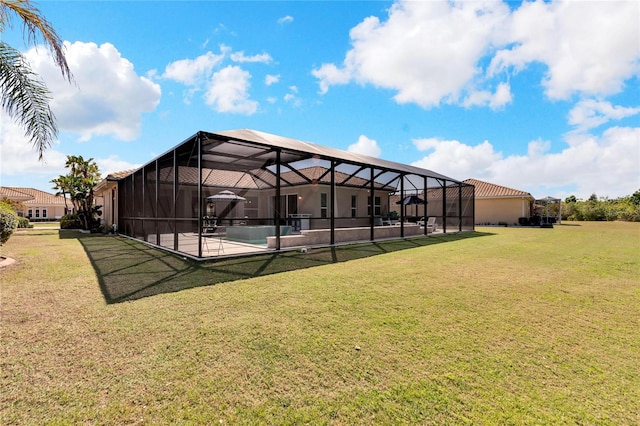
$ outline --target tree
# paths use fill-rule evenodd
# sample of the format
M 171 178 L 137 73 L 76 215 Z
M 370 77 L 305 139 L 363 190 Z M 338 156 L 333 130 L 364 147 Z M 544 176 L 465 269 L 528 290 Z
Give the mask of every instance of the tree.
M 25 208 L 24 204 L 21 202 L 13 200 L 7 197 L 2 197 L 2 199 L 0 199 L 0 202 L 4 203 L 13 209 L 19 216 L 19 212 L 23 212 Z
M 577 197 L 576 199 L 575 195 L 570 195 L 565 199 L 565 203 L 576 203 L 577 201 Z
M 65 168 L 69 169 L 68 175 L 62 175 L 52 181 L 60 191 L 65 194 L 69 194 L 70 198 L 82 224 L 83 229 L 92 230 L 96 228 L 98 224 L 96 217 L 101 214 L 100 210 L 102 206 L 94 206 L 94 188 L 100 180 L 100 173 L 97 165 L 91 157 L 87 161 L 81 156 L 74 156 L 68 155 Z
M 69 185 L 69 180 L 68 176 L 62 176 L 62 175 L 57 178 L 51 180 L 50 183 L 54 184 L 54 187 L 52 189 L 56 190 L 55 196 L 62 196 L 64 200 L 65 204 L 65 211 L 67 212 L 69 211 L 68 206 L 67 192 L 66 189 Z
M 54 115 L 49 106 L 50 93 L 46 86 L 31 69 L 19 51 L 0 40 L 0 103 L 7 114 L 18 122 L 25 131 L 25 135 L 30 141 L 38 153 L 39 160 L 43 159 L 45 150 L 50 147 L 58 132 Z M 50 51 L 63 76 L 71 83 L 72 77 L 66 59 L 62 40 L 37 8 L 28 0 L 0 0 L 0 33 L 4 33 L 5 29 L 12 27 L 12 17 L 16 16 L 23 23 L 23 34 L 26 44 L 36 46 L 42 41 Z

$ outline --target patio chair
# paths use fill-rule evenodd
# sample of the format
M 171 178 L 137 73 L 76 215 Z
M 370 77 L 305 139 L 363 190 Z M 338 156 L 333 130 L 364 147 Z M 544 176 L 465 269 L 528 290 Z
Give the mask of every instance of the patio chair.
M 224 252 L 224 246 L 221 238 L 225 235 L 225 227 L 218 226 L 217 217 L 204 216 L 202 226 L 202 237 L 203 247 L 208 252 L 210 251 L 208 242 L 209 238 L 213 240 L 218 239 L 217 253 Z
M 213 233 L 216 231 L 217 225 L 217 218 L 215 217 L 209 216 L 205 216 L 203 217 L 202 226 L 203 230 L 202 228 L 203 233 Z
M 224 253 L 224 246 L 222 238 L 225 234 L 224 232 L 224 228 L 215 227 L 209 229 L 210 233 L 202 233 L 202 239 L 203 247 L 209 254 L 210 250 L 208 240 L 211 239 L 213 240 L 217 239 L 218 244 L 217 245 L 217 254 Z
M 429 217 L 426 222 L 426 226 L 427 230 L 428 233 L 436 231 L 437 228 L 436 217 Z M 425 226 L 425 218 L 423 217 L 418 221 L 418 225 L 423 226 Z
M 427 232 L 435 232 L 437 228 L 436 217 L 429 217 L 426 224 Z

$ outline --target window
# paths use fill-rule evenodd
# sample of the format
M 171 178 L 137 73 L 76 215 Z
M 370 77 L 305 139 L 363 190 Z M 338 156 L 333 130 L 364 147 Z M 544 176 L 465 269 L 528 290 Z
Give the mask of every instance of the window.
M 381 199 L 379 196 L 375 196 L 377 197 L 374 197 L 374 215 L 377 216 L 381 216 Z M 368 197 L 368 213 L 370 216 L 371 212 L 371 197 Z
M 32 218 L 33 216 L 33 211 L 32 209 L 28 209 L 28 213 L 27 216 L 28 218 Z
M 328 216 L 328 208 L 327 193 L 320 193 L 320 213 L 321 218 L 327 218 Z
M 40 210 L 37 208 L 35 211 L 35 217 L 38 218 L 40 217 Z
M 47 212 L 46 208 L 43 208 L 42 213 L 42 218 L 46 218 L 47 216 Z
M 357 216 L 357 197 L 356 195 L 352 195 L 351 198 L 351 216 L 352 218 L 356 218 Z

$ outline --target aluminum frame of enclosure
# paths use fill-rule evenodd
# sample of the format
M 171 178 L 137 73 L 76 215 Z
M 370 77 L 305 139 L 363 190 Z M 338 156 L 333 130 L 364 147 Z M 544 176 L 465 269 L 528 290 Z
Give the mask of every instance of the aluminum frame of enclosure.
M 419 218 L 435 217 L 439 232 L 470 231 L 474 229 L 474 186 L 428 170 L 266 133 L 246 129 L 212 133 L 201 131 L 119 181 L 119 232 L 162 248 L 196 258 L 251 254 L 308 246 L 329 246 L 343 243 L 427 235 L 431 230 L 417 224 Z M 213 202 L 214 195 L 224 190 L 236 193 L 241 201 Z M 398 202 L 411 194 L 417 196 L 426 203 L 406 206 Z

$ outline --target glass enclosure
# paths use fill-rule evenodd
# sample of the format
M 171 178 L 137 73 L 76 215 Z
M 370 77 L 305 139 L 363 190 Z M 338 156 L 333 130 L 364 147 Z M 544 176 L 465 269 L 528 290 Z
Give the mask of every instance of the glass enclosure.
M 469 231 L 474 229 L 474 187 L 428 170 L 338 150 L 252 130 L 239 130 L 216 133 L 200 132 L 118 182 L 119 204 L 118 229 L 124 234 L 163 248 L 197 258 L 253 254 L 269 251 L 429 235 L 435 233 Z

